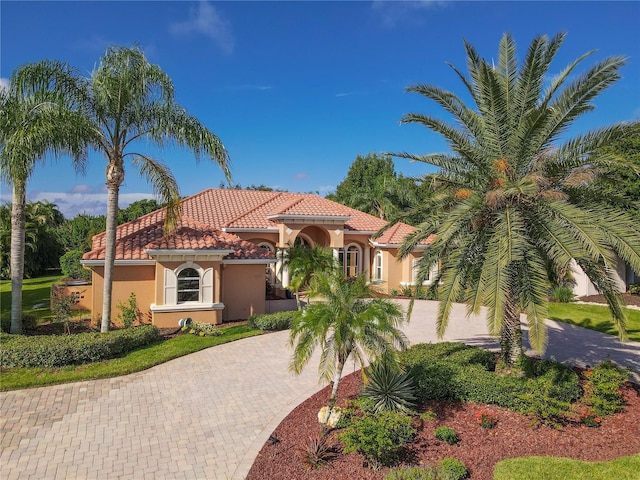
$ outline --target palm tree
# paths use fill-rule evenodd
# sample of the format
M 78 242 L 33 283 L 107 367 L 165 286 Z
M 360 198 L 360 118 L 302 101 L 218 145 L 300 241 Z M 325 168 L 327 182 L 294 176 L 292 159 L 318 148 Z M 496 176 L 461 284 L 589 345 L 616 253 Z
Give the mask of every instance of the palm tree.
M 322 350 L 319 369 L 322 378 L 333 384 L 327 418 L 337 398 L 338 387 L 344 367 L 350 355 L 361 368 L 368 361 L 395 359 L 397 349 L 405 349 L 408 344 L 406 337 L 399 329 L 404 320 L 402 309 L 395 303 L 383 298 L 369 298 L 371 294 L 364 275 L 347 279 L 339 268 L 331 272 L 324 272 L 314 277 L 311 287 L 311 295 L 322 297 L 322 301 L 313 304 L 298 312 L 290 331 L 290 345 L 295 347 L 289 368 L 298 375 L 308 362 L 317 347 Z
M 83 170 L 86 155 L 85 140 L 90 134 L 87 123 L 69 98 L 66 88 L 73 84 L 72 80 L 74 73 L 67 65 L 53 61 L 44 61 L 20 67 L 13 72 L 8 89 L 0 89 L 0 175 L 3 181 L 12 186 L 11 237 L 10 258 L 11 294 L 11 333 L 22 333 L 22 287 L 24 271 L 26 185 L 38 162 L 44 162 L 48 153 L 58 156 L 64 154 L 70 155 L 77 170 Z
M 102 332 L 110 330 L 112 294 L 112 280 L 114 264 L 119 189 L 125 179 L 125 160 L 130 159 L 131 164 L 152 185 L 154 192 L 166 206 L 166 228 L 169 232 L 174 226 L 179 215 L 179 189 L 174 177 L 167 166 L 146 154 L 133 150 L 136 141 L 145 140 L 161 147 L 171 144 L 190 149 L 198 160 L 203 156 L 217 163 L 230 181 L 228 155 L 220 139 L 197 119 L 186 112 L 175 100 L 173 83 L 169 77 L 159 66 L 149 63 L 140 48 L 109 47 L 89 79 L 79 79 L 85 87 L 78 90 L 87 94 L 81 99 L 95 132 L 95 140 L 91 142 L 91 146 L 104 154 L 107 164 L 106 174 L 107 192 L 106 237 L 103 303 L 101 326 Z
M 572 192 L 589 182 L 594 168 L 616 165 L 627 169 L 623 160 L 603 148 L 639 125 L 618 124 L 569 138 L 566 131 L 580 115 L 595 108 L 590 101 L 620 78 L 619 71 L 626 61 L 621 56 L 605 59 L 574 79 L 574 70 L 591 52 L 583 55 L 571 63 L 546 85 L 550 65 L 566 35 L 560 34 L 551 39 L 540 35 L 533 40 L 522 64 L 518 67 L 514 39 L 508 34 L 501 38 L 497 65 L 482 59 L 471 45 L 465 42 L 469 78 L 452 66 L 475 104 L 470 108 L 455 94 L 431 85 L 414 85 L 407 89 L 434 101 L 455 118 L 455 125 L 427 115 L 411 113 L 402 118 L 402 123 L 419 123 L 443 136 L 453 153 L 421 155 L 402 153 L 395 156 L 432 164 L 440 169 L 435 175 L 440 186 L 428 207 L 444 206 L 446 214 L 425 219 L 414 233 L 405 239 L 401 252 L 405 257 L 423 238 L 435 233 L 436 238 L 419 263 L 418 285 L 425 279 L 430 267 L 440 261 L 440 302 L 437 322 L 439 335 L 444 333 L 453 301 L 466 301 L 468 313 L 477 313 L 482 305 L 488 306 L 488 322 L 491 332 L 500 336 L 503 359 L 510 364 L 523 353 L 520 312 L 526 312 L 531 343 L 536 351 L 543 351 L 546 345 L 547 294 L 555 277 L 568 270 L 574 260 L 606 298 L 621 338 L 625 338 L 625 316 L 620 295 L 615 286 L 616 255 L 640 272 L 640 228 L 627 213 L 604 203 L 606 199 L 578 205 Z
M 336 262 L 331 251 L 323 247 L 317 245 L 310 247 L 304 244 L 298 242 L 291 245 L 283 252 L 284 258 L 282 268 L 288 268 L 290 279 L 290 283 L 289 287 L 294 293 L 296 297 L 297 310 L 301 310 L 300 295 L 300 290 L 305 287 L 308 287 L 313 276 L 321 272 L 330 271 L 335 268 Z

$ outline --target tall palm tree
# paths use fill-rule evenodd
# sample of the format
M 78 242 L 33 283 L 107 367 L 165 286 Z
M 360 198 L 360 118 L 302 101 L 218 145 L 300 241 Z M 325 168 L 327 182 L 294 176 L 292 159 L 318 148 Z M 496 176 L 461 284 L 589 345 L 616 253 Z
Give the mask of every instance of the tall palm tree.
M 315 303 L 298 312 L 290 331 L 290 345 L 295 347 L 289 368 L 298 375 L 308 362 L 317 347 L 322 350 L 319 368 L 320 375 L 328 382 L 334 381 L 330 398 L 330 407 L 335 403 L 342 374 L 345 365 L 350 356 L 361 366 L 365 366 L 367 360 L 372 361 L 380 359 L 388 360 L 394 358 L 398 349 L 405 349 L 408 344 L 406 337 L 399 329 L 404 320 L 402 309 L 395 303 L 383 298 L 369 298 L 371 294 L 364 275 L 347 279 L 340 268 L 330 272 L 324 272 L 314 277 L 311 287 L 311 295 L 322 297 L 322 301 Z M 327 419 L 330 413 L 329 407 L 327 414 Z
M 455 119 L 454 125 L 428 115 L 409 113 L 402 119 L 402 123 L 418 123 L 442 135 L 453 153 L 421 155 L 402 153 L 397 156 L 431 164 L 441 169 L 435 175 L 441 188 L 428 207 L 443 206 L 446 214 L 427 218 L 404 243 L 400 253 L 406 256 L 421 240 L 434 233 L 437 237 L 420 261 L 417 284 L 421 284 L 432 265 L 440 261 L 440 303 L 437 321 L 439 335 L 444 333 L 453 302 L 464 300 L 469 313 L 477 313 L 482 305 L 488 306 L 488 322 L 491 332 L 501 336 L 502 358 L 510 364 L 523 353 L 520 311 L 526 312 L 531 344 L 538 351 L 544 350 L 546 342 L 547 293 L 555 276 L 569 269 L 575 260 L 607 300 L 621 338 L 625 338 L 625 316 L 620 295 L 615 286 L 616 255 L 640 272 L 640 228 L 627 213 L 606 204 L 606 200 L 578 205 L 571 191 L 589 181 L 593 168 L 615 165 L 625 169 L 625 161 L 603 148 L 639 125 L 619 124 L 571 137 L 566 132 L 581 114 L 593 110 L 592 100 L 621 77 L 619 72 L 626 60 L 621 57 L 607 58 L 573 79 L 576 67 L 593 52 L 586 53 L 571 63 L 545 86 L 550 75 L 549 67 L 565 37 L 563 33 L 554 37 L 538 36 L 532 42 L 522 64 L 518 66 L 514 39 L 508 33 L 501 38 L 497 64 L 481 58 L 473 47 L 465 42 L 469 77 L 452 67 L 476 105 L 469 107 L 455 94 L 431 85 L 415 85 L 406 89 L 436 102 Z
M 69 86 L 73 84 L 74 71 L 64 64 L 52 60 L 21 66 L 13 72 L 8 89 L 0 89 L 0 175 L 3 181 L 12 186 L 10 269 L 12 295 L 11 300 L 11 333 L 22 333 L 22 287 L 24 271 L 26 185 L 37 164 L 45 161 L 48 152 L 58 156 L 64 154 L 70 155 L 77 170 L 83 170 L 86 157 L 85 139 L 91 134 L 87 123 L 67 94 Z
M 171 231 L 179 215 L 179 189 L 174 177 L 166 165 L 144 153 L 134 150 L 135 141 L 144 140 L 162 147 L 172 144 L 191 150 L 195 155 L 196 160 L 205 157 L 217 163 L 230 181 L 228 154 L 219 138 L 195 117 L 189 114 L 175 101 L 174 86 L 170 78 L 160 67 L 149 62 L 140 48 L 109 47 L 89 79 L 80 79 L 85 87 L 79 90 L 87 93 L 81 101 L 94 128 L 95 138 L 90 145 L 103 154 L 107 162 L 106 174 L 107 194 L 106 237 L 103 302 L 101 328 L 102 332 L 110 330 L 112 294 L 112 280 L 114 264 L 119 190 L 125 178 L 125 161 L 130 159 L 130 163 L 152 186 L 161 203 L 166 203 L 166 228 Z

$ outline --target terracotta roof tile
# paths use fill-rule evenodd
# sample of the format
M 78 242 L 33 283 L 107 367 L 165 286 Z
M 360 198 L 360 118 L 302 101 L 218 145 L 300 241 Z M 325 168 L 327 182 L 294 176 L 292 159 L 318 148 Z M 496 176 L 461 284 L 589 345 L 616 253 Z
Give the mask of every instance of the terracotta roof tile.
M 262 259 L 273 258 L 273 254 L 269 251 L 258 247 L 254 244 L 243 240 L 235 235 L 219 231 L 190 218 L 182 216 L 176 230 L 170 235 L 164 235 L 163 228 L 164 214 L 152 216 L 157 221 L 146 226 L 151 221 L 147 218 L 141 222 L 130 222 L 119 227 L 117 231 L 116 250 L 116 260 L 145 260 L 153 258 L 147 253 L 147 250 L 231 250 L 232 252 L 226 255 L 225 259 Z M 101 260 L 105 258 L 104 235 L 99 235 L 94 238 L 94 248 L 82 257 L 86 260 Z M 136 231 L 132 223 L 136 223 L 141 229 Z
M 245 229 L 277 229 L 277 222 L 268 217 L 280 215 L 337 216 L 350 217 L 343 226 L 347 232 L 374 232 L 383 227 L 386 221 L 313 194 L 225 189 L 208 189 L 181 201 L 181 224 L 172 237 L 162 238 L 162 226 L 165 216 L 165 210 L 161 209 L 117 227 L 116 259 L 138 260 L 151 258 L 143 251 L 153 245 L 157 248 L 215 248 L 220 245 L 234 245 L 234 253 L 228 258 L 262 258 L 263 253 L 261 249 L 241 240 L 237 236 L 227 237 L 222 230 Z M 93 249 L 82 257 L 87 260 L 104 259 L 105 233 L 93 236 Z
M 382 235 L 374 240 L 376 244 L 385 245 L 400 245 L 403 241 L 405 237 L 415 231 L 415 227 L 409 225 L 401 222 L 398 222 L 385 231 Z M 435 237 L 433 234 L 426 239 L 423 240 L 418 244 L 423 245 L 428 245 L 432 243 Z

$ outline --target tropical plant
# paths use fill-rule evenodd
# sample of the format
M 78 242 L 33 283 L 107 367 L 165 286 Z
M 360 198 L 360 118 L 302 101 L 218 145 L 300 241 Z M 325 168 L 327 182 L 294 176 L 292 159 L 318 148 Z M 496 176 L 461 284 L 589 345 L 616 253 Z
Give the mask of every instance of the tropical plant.
M 521 66 L 517 64 L 515 41 L 506 33 L 502 38 L 496 63 L 482 59 L 470 44 L 465 43 L 469 78 L 452 66 L 476 106 L 470 108 L 455 94 L 431 85 L 415 85 L 406 89 L 436 102 L 456 119 L 455 125 L 428 115 L 409 113 L 402 119 L 402 123 L 419 123 L 440 134 L 447 140 L 452 153 L 420 155 L 401 153 L 396 156 L 434 165 L 440 169 L 434 176 L 437 192 L 424 203 L 424 221 L 404 241 L 400 253 L 405 258 L 420 241 L 435 233 L 435 239 L 420 260 L 416 284 L 422 284 L 432 266 L 439 262 L 440 304 L 437 319 L 438 335 L 444 334 L 453 302 L 466 301 L 468 313 L 477 313 L 485 304 L 490 332 L 500 336 L 502 358 L 512 365 L 523 353 L 520 314 L 524 310 L 528 321 L 530 342 L 537 352 L 543 351 L 546 345 L 547 293 L 558 275 L 570 269 L 574 260 L 607 300 L 621 338 L 625 339 L 625 315 L 615 281 L 616 255 L 640 272 L 640 227 L 628 212 L 605 204 L 606 199 L 577 202 L 573 192 L 586 182 L 591 170 L 605 166 L 632 168 L 632 164 L 604 148 L 612 142 L 631 134 L 640 124 L 618 124 L 572 137 L 566 135 L 567 130 L 580 115 L 595 108 L 590 101 L 620 78 L 619 71 L 626 61 L 621 57 L 612 57 L 599 62 L 580 76 L 574 70 L 590 53 L 583 55 L 571 63 L 548 83 L 550 65 L 566 35 L 560 34 L 551 39 L 540 35 L 533 40 Z
M 309 468 L 319 468 L 328 464 L 328 462 L 332 460 L 338 456 L 337 448 L 329 443 L 329 438 L 327 435 L 318 434 L 309 437 L 309 441 L 303 446 L 298 449 L 304 462 Z
M 417 433 L 411 424 L 411 418 L 404 414 L 393 412 L 382 412 L 375 414 L 355 419 L 339 436 L 344 446 L 344 453 L 358 452 L 364 455 L 373 469 L 378 470 L 384 465 L 390 465 L 396 460 L 399 449 L 404 445 L 412 441 Z
M 88 124 L 67 94 L 74 72 L 65 64 L 48 60 L 19 67 L 13 72 L 8 89 L 0 89 L 0 178 L 12 187 L 10 273 L 12 286 L 11 333 L 22 333 L 21 313 L 25 252 L 25 229 L 26 185 L 37 164 L 45 161 L 47 153 L 55 155 L 68 154 L 72 159 L 76 169 L 82 171 L 86 157 L 85 141 L 92 136 Z
M 439 426 L 441 427 L 436 428 L 434 432 L 434 436 L 438 439 L 444 441 L 449 444 L 454 444 L 458 442 L 459 438 L 456 433 L 452 428 L 444 426 Z
M 295 347 L 289 368 L 298 375 L 308 362 L 317 347 L 321 349 L 319 372 L 327 382 L 333 382 L 330 400 L 330 407 L 335 403 L 343 369 L 349 357 L 353 356 L 354 363 L 364 366 L 368 360 L 396 359 L 396 348 L 405 349 L 408 343 L 406 337 L 398 328 L 404 320 L 401 308 L 395 303 L 383 298 L 369 299 L 370 293 L 364 274 L 348 280 L 341 271 L 325 272 L 315 276 L 311 284 L 311 296 L 322 296 L 323 301 L 311 304 L 297 314 L 292 324 L 290 332 L 290 345 Z M 326 417 L 330 414 L 332 408 L 328 408 Z
M 81 279 L 87 281 L 91 280 L 91 272 L 83 268 L 81 264 L 81 260 L 83 255 L 83 252 L 79 250 L 71 250 L 60 257 L 60 267 L 63 275 L 75 279 Z
M 374 409 L 376 413 L 382 411 L 394 411 L 404 413 L 411 413 L 415 404 L 416 399 L 414 382 L 409 374 L 402 371 L 399 367 L 388 362 L 374 362 L 367 370 L 367 374 L 368 382 L 362 393 L 363 396 L 371 399 L 375 402 Z
M 290 282 L 289 289 L 295 293 L 297 308 L 301 310 L 300 293 L 300 289 L 308 287 L 312 277 L 320 273 L 336 269 L 336 263 L 331 250 L 317 245 L 310 247 L 297 241 L 282 252 L 284 256 L 282 264 L 282 269 L 287 268 L 289 273 Z
M 130 159 L 132 165 L 152 186 L 161 203 L 166 204 L 165 229 L 170 232 L 175 227 L 179 214 L 179 189 L 174 177 L 166 165 L 144 153 L 133 149 L 137 141 L 144 140 L 162 147 L 172 144 L 191 150 L 195 155 L 196 160 L 205 157 L 217 163 L 229 180 L 228 155 L 219 138 L 176 102 L 173 83 L 169 77 L 160 67 L 149 62 L 140 48 L 109 47 L 98 65 L 89 78 L 77 78 L 79 101 L 94 129 L 94 134 L 90 139 L 90 145 L 103 154 L 107 162 L 106 176 L 107 196 L 104 284 L 101 331 L 109 331 L 111 320 L 112 288 L 114 263 L 119 190 L 125 178 L 125 161 Z

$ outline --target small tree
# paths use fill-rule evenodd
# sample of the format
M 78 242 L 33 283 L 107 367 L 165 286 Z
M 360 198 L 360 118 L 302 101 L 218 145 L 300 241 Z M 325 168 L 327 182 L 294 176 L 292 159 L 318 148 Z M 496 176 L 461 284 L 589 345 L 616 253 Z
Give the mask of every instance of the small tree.
M 123 323 L 124 328 L 130 328 L 137 319 L 139 318 L 140 312 L 137 305 L 136 295 L 132 292 L 129 297 L 126 303 L 119 301 L 117 307 L 120 311 L 117 318 Z
M 322 350 L 319 368 L 322 377 L 333 384 L 329 407 L 326 413 L 324 423 L 328 420 L 331 410 L 337 399 L 338 387 L 345 364 L 351 355 L 360 366 L 364 366 L 367 360 L 392 359 L 396 357 L 397 348 L 405 349 L 408 343 L 405 335 L 398 329 L 404 320 L 402 309 L 394 302 L 381 298 L 369 298 L 371 294 L 364 275 L 349 279 L 345 277 L 342 271 L 335 271 L 328 273 L 322 273 L 314 277 L 311 287 L 311 295 L 321 296 L 323 301 L 308 306 L 296 314 L 290 332 L 290 344 L 295 348 L 289 368 L 298 375 L 308 362 L 317 346 Z
M 68 295 L 65 295 L 64 290 L 54 287 L 54 300 L 53 304 L 54 322 L 63 324 L 64 326 L 65 333 L 70 334 L 71 332 L 72 308 L 78 301 L 78 295 L 75 291 Z

